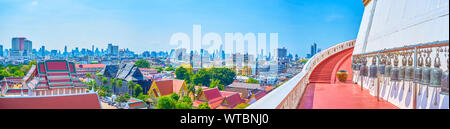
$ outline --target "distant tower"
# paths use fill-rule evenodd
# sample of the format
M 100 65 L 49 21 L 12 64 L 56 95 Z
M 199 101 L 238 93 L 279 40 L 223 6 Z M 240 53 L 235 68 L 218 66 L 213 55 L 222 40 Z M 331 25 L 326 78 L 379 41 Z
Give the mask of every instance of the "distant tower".
M 203 68 L 203 49 L 201 49 L 200 59 L 201 65 L 200 63 L 200 68 Z
M 193 60 L 193 52 L 192 49 L 189 56 L 191 57 L 189 57 L 190 59 L 190 64 L 192 68 L 194 67 Z
M 67 50 L 67 46 L 65 46 L 64 49 L 64 53 L 63 53 L 66 58 L 68 55 Z

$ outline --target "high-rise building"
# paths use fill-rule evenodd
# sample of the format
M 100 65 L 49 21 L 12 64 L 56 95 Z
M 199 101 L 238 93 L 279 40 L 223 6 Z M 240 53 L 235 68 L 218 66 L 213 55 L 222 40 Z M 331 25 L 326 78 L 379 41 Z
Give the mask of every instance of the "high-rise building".
M 3 54 L 3 45 L 0 45 L 0 57 L 1 57 L 5 56 Z
M 287 54 L 287 50 L 284 46 L 283 48 L 280 48 L 276 49 L 276 54 L 278 55 L 276 55 L 278 59 L 281 59 L 286 58 Z
M 111 45 L 113 44 L 108 44 L 107 53 L 108 55 L 113 56 L 118 56 L 119 54 L 119 47 L 117 46 Z
M 10 56 L 31 56 L 32 50 L 32 41 L 28 40 L 24 37 L 16 37 L 12 38 L 12 47 L 10 52 Z
M 307 54 L 306 58 L 310 58 L 319 52 L 320 52 L 320 48 L 317 48 L 317 44 L 315 43 L 313 43 L 310 48 L 310 52 L 311 53 Z
M 42 57 L 46 56 L 45 55 L 45 50 L 46 52 L 45 47 L 46 46 L 42 46 L 40 52 Z

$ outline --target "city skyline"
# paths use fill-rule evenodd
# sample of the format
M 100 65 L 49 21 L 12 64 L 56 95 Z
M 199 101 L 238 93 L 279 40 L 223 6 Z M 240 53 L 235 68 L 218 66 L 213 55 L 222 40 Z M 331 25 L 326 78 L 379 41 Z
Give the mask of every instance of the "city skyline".
M 257 1 L 206 2 L 194 1 L 178 1 L 174 2 L 160 1 L 137 1 L 129 2 L 111 1 L 107 3 L 95 1 L 81 1 L 63 0 L 59 1 L 45 0 L 22 0 L 18 1 L 0 1 L 0 18 L 9 20 L 0 21 L 0 43 L 5 48 L 11 48 L 10 43 L 11 37 L 26 37 L 33 41 L 33 48 L 38 48 L 44 44 L 48 50 L 56 49 L 61 50 L 67 45 L 68 49 L 81 48 L 89 48 L 93 45 L 101 47 L 111 43 L 128 48 L 139 53 L 146 51 L 161 50 L 168 51 L 176 46 L 167 45 L 171 35 L 178 32 L 192 34 L 192 24 L 199 24 L 203 26 L 202 33 L 214 32 L 222 35 L 227 32 L 279 33 L 279 46 L 289 48 L 293 54 L 304 56 L 308 51 L 308 45 L 297 45 L 301 44 L 309 44 L 316 42 L 320 48 L 326 48 L 335 44 L 340 41 L 344 41 L 356 38 L 356 34 L 362 17 L 363 7 L 359 2 L 333 1 L 320 2 L 316 1 L 271 1 L 262 3 Z M 232 6 L 240 10 L 233 10 L 225 9 Z M 146 43 L 146 47 L 141 46 Z

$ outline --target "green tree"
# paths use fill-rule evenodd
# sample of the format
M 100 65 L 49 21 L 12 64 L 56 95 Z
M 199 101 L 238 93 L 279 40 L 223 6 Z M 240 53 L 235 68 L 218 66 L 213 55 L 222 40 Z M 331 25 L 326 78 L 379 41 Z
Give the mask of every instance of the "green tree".
M 178 101 L 180 97 L 178 94 L 174 93 L 170 95 L 170 98 L 175 99 L 173 100 Z
M 210 88 L 214 88 L 218 87 L 220 89 L 218 90 L 223 90 L 224 89 L 224 85 L 222 84 L 220 84 L 220 80 L 216 79 L 212 80 L 211 81 L 209 89 Z
M 114 79 L 110 79 L 110 83 L 113 90 L 113 94 L 114 92 L 114 90 L 117 85 L 116 80 L 116 78 L 112 78 Z
M 135 88 L 136 84 L 132 81 L 128 81 L 127 84 L 128 90 L 131 94 L 132 95 L 133 95 L 133 91 Z
M 156 108 L 159 109 L 175 109 L 176 103 L 176 101 L 171 98 L 167 96 L 161 96 L 163 97 L 159 97 L 158 102 L 157 100 Z
M 185 75 L 187 75 L 186 72 L 187 74 L 187 69 L 183 68 L 184 67 L 180 67 L 175 70 L 176 79 L 185 80 Z
M 161 73 L 164 69 L 162 67 L 156 67 L 155 69 L 159 70 L 156 72 Z
M 142 85 L 136 84 L 134 88 L 134 97 L 138 97 L 138 95 L 143 93 L 143 88 L 140 86 Z
M 24 77 L 24 72 L 17 70 L 19 71 L 16 71 L 13 73 L 13 77 Z
M 91 73 L 86 73 L 85 77 L 87 78 L 91 78 Z
M 116 79 L 118 80 L 114 83 L 116 83 L 115 86 L 120 89 L 123 88 L 123 81 L 120 79 Z M 117 91 L 116 90 L 116 92 L 117 92 Z
M 142 100 L 148 103 L 148 101 L 150 97 L 147 95 L 143 95 L 143 93 L 140 93 L 136 98 L 140 100 Z
M 196 95 L 198 98 L 200 95 L 200 93 L 204 90 L 202 88 L 198 88 Z
M 107 96 L 107 92 L 106 92 L 102 90 L 101 89 L 98 93 L 99 96 L 102 97 L 106 97 Z
M 259 81 L 253 78 L 250 78 L 245 81 L 246 83 L 259 84 Z
M 178 104 L 177 102 L 175 106 L 176 108 L 177 109 L 192 109 L 192 106 L 187 103 L 183 102 L 178 102 Z
M 102 79 L 102 85 L 106 85 L 108 82 L 108 78 L 104 77 Z
M 139 60 L 135 62 L 136 67 L 141 68 L 150 68 L 151 65 L 150 65 L 149 61 L 143 59 L 139 59 Z
M 185 76 L 184 80 L 187 82 L 185 83 L 192 83 L 193 82 L 192 79 L 194 75 L 192 72 L 188 71 L 189 72 L 185 73 L 184 78 Z
M 189 107 L 192 107 L 193 103 L 191 97 L 187 96 L 183 96 L 180 102 L 183 102 L 189 105 Z
M 164 70 L 166 71 L 174 71 L 175 69 L 173 67 L 169 66 L 169 67 Z
M 188 83 L 187 86 L 188 90 L 188 94 L 190 94 L 195 95 L 196 91 L 195 89 L 195 85 L 192 83 Z
M 207 102 L 199 104 L 198 108 L 196 109 L 211 109 Z
M 209 85 L 210 83 L 210 78 L 211 80 L 210 76 L 211 78 L 210 74 L 207 69 L 201 69 L 193 76 L 192 80 L 194 84 L 199 85 L 204 84 Z
M 225 86 L 232 84 L 236 75 L 235 71 L 231 70 L 233 69 L 225 68 L 212 68 L 209 70 L 211 74 L 211 77 L 212 79 L 216 79 L 220 80 L 220 84 L 223 84 Z

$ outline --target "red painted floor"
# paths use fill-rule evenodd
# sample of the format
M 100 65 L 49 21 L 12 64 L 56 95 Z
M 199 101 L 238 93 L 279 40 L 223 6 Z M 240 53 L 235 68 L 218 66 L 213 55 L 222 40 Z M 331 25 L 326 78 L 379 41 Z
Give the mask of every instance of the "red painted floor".
M 310 80 L 311 84 L 308 84 L 306 91 L 301 100 L 298 106 L 299 109 L 399 109 L 396 106 L 380 98 L 378 102 L 376 97 L 371 95 L 368 90 L 361 90 L 360 86 L 356 84 L 351 83 L 351 78 L 352 74 L 351 67 L 351 53 L 353 52 L 353 48 L 343 51 L 334 55 L 323 61 L 324 63 L 318 65 L 311 75 Z M 337 81 L 335 83 L 336 77 L 333 75 L 339 70 L 347 70 L 349 74 L 348 80 L 344 83 Z

